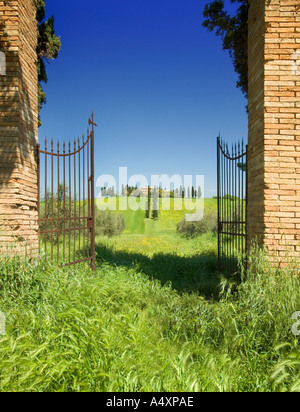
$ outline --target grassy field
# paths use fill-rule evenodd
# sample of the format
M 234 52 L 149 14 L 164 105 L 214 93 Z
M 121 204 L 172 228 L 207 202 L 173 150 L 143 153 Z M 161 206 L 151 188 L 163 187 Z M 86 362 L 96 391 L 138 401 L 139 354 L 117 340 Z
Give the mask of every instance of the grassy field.
M 226 286 L 218 299 L 208 300 L 196 293 L 179 292 L 169 284 L 164 285 L 151 277 L 137 267 L 129 268 L 107 263 L 99 263 L 95 275 L 86 270 L 58 271 L 45 266 L 1 257 L 0 306 L 6 317 L 6 335 L 0 338 L 0 391 L 201 391 L 300 391 L 299 340 L 291 333 L 292 315 L 300 306 L 300 280 L 287 271 L 274 272 L 259 258 L 259 269 L 249 274 L 247 280 L 234 288 Z
M 194 238 L 186 238 L 176 233 L 176 224 L 184 216 L 184 210 L 175 216 L 171 211 L 161 212 L 158 221 L 145 221 L 142 211 L 124 211 L 127 226 L 122 235 L 115 238 L 97 237 L 97 269 L 95 275 L 86 267 L 69 270 L 58 270 L 42 263 L 0 256 L 0 311 L 6 315 L 6 334 L 0 337 L 0 391 L 194 391 L 198 392 L 247 391 L 300 391 L 300 369 L 299 338 L 292 333 L 292 314 L 300 309 L 300 281 L 293 268 L 277 269 L 271 268 L 261 251 L 250 256 L 247 277 L 225 279 L 216 271 L 216 236 L 208 233 Z M 216 207 L 215 200 L 206 200 L 207 209 Z
M 170 210 L 166 210 L 169 202 L 165 199 L 160 199 L 159 219 L 145 219 L 145 212 L 146 198 L 141 198 L 141 208 L 137 210 L 126 209 L 127 197 L 117 198 L 117 205 L 118 213 L 123 213 L 126 224 L 124 232 L 119 236 L 111 238 L 103 236 L 96 237 L 96 250 L 99 261 L 113 265 L 140 270 L 151 278 L 160 280 L 162 284 L 171 283 L 174 288 L 179 291 L 197 291 L 207 296 L 216 293 L 218 287 L 217 264 L 217 236 L 210 233 L 194 238 L 188 238 L 181 235 L 176 232 L 177 223 L 184 217 L 186 213 L 190 213 L 195 204 L 191 199 L 170 199 Z M 205 199 L 205 211 L 217 210 L 217 202 L 213 199 Z M 103 198 L 100 203 L 105 204 Z

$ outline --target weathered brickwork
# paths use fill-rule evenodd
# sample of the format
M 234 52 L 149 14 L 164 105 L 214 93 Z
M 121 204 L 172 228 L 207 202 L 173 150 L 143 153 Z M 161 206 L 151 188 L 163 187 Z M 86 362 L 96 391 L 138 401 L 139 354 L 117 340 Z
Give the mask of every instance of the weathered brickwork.
M 0 75 L 0 245 L 10 244 L 12 242 L 20 246 L 20 250 L 37 250 L 38 243 L 37 184 L 37 172 L 36 149 L 38 138 L 37 75 L 36 64 L 37 29 L 34 0 L 11 0 L 7 1 L 0 1 L 0 51 L 5 53 L 6 59 L 6 75 Z
M 249 179 L 248 192 L 249 199 L 248 214 L 248 226 L 249 242 L 256 238 L 261 246 L 265 244 L 270 251 L 276 250 L 278 256 L 287 261 L 284 257 L 289 248 L 289 255 L 300 256 L 300 4 L 299 0 L 250 0 L 249 31 L 249 142 L 248 175 Z

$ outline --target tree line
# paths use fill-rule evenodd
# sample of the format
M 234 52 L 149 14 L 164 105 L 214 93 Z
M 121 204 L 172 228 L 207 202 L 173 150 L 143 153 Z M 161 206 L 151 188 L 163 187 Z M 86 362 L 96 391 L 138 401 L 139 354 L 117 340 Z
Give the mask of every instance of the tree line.
M 194 186 L 185 188 L 186 187 L 179 186 L 181 187 L 174 190 L 170 190 L 159 188 L 155 188 L 148 187 L 148 191 L 150 188 L 150 192 L 154 192 L 156 189 L 159 198 L 167 197 L 174 198 L 202 198 L 202 191 L 199 185 L 197 190 Z M 120 196 L 130 196 L 134 195 L 137 197 L 148 196 L 142 192 L 136 184 L 136 186 L 122 185 L 121 192 Z M 113 197 L 117 195 L 114 186 L 109 187 L 101 187 L 100 190 L 102 196 Z

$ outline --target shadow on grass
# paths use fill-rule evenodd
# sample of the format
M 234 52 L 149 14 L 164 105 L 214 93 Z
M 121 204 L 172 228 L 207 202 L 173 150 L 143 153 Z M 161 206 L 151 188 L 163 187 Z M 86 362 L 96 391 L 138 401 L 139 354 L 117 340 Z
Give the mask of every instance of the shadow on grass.
M 135 269 L 147 275 L 151 279 L 156 279 L 160 281 L 162 285 L 171 283 L 173 289 L 180 293 L 186 292 L 199 294 L 207 298 L 217 298 L 219 294 L 220 277 L 217 271 L 217 255 L 213 254 L 201 255 L 197 255 L 189 257 L 182 257 L 175 254 L 169 254 L 159 253 L 149 257 L 142 254 L 123 251 L 116 251 L 100 243 L 96 245 L 97 259 L 98 263 L 107 263 L 113 266 Z

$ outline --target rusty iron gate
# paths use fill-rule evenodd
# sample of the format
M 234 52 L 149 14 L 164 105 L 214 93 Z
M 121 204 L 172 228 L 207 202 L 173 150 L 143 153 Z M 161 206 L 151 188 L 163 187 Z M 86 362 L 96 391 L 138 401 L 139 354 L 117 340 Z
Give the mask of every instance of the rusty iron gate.
M 95 270 L 95 213 L 94 190 L 94 131 L 95 123 L 92 115 L 88 122 L 92 129 L 87 131 L 87 136 L 82 135 L 82 140 L 78 138 L 73 142 L 64 143 L 57 142 L 54 149 L 54 143 L 52 139 L 49 146 L 46 138 L 43 150 L 38 144 L 38 172 L 39 194 L 38 200 L 40 256 L 44 256 L 45 260 L 58 267 L 74 266 L 86 262 Z
M 246 211 L 247 207 L 247 147 L 243 142 L 232 145 L 231 150 L 218 136 L 217 143 L 217 174 L 218 220 L 218 268 L 221 273 L 231 274 L 239 271 L 239 261 L 243 260 L 246 250 L 247 235 L 246 231 L 247 225 L 247 215 Z

